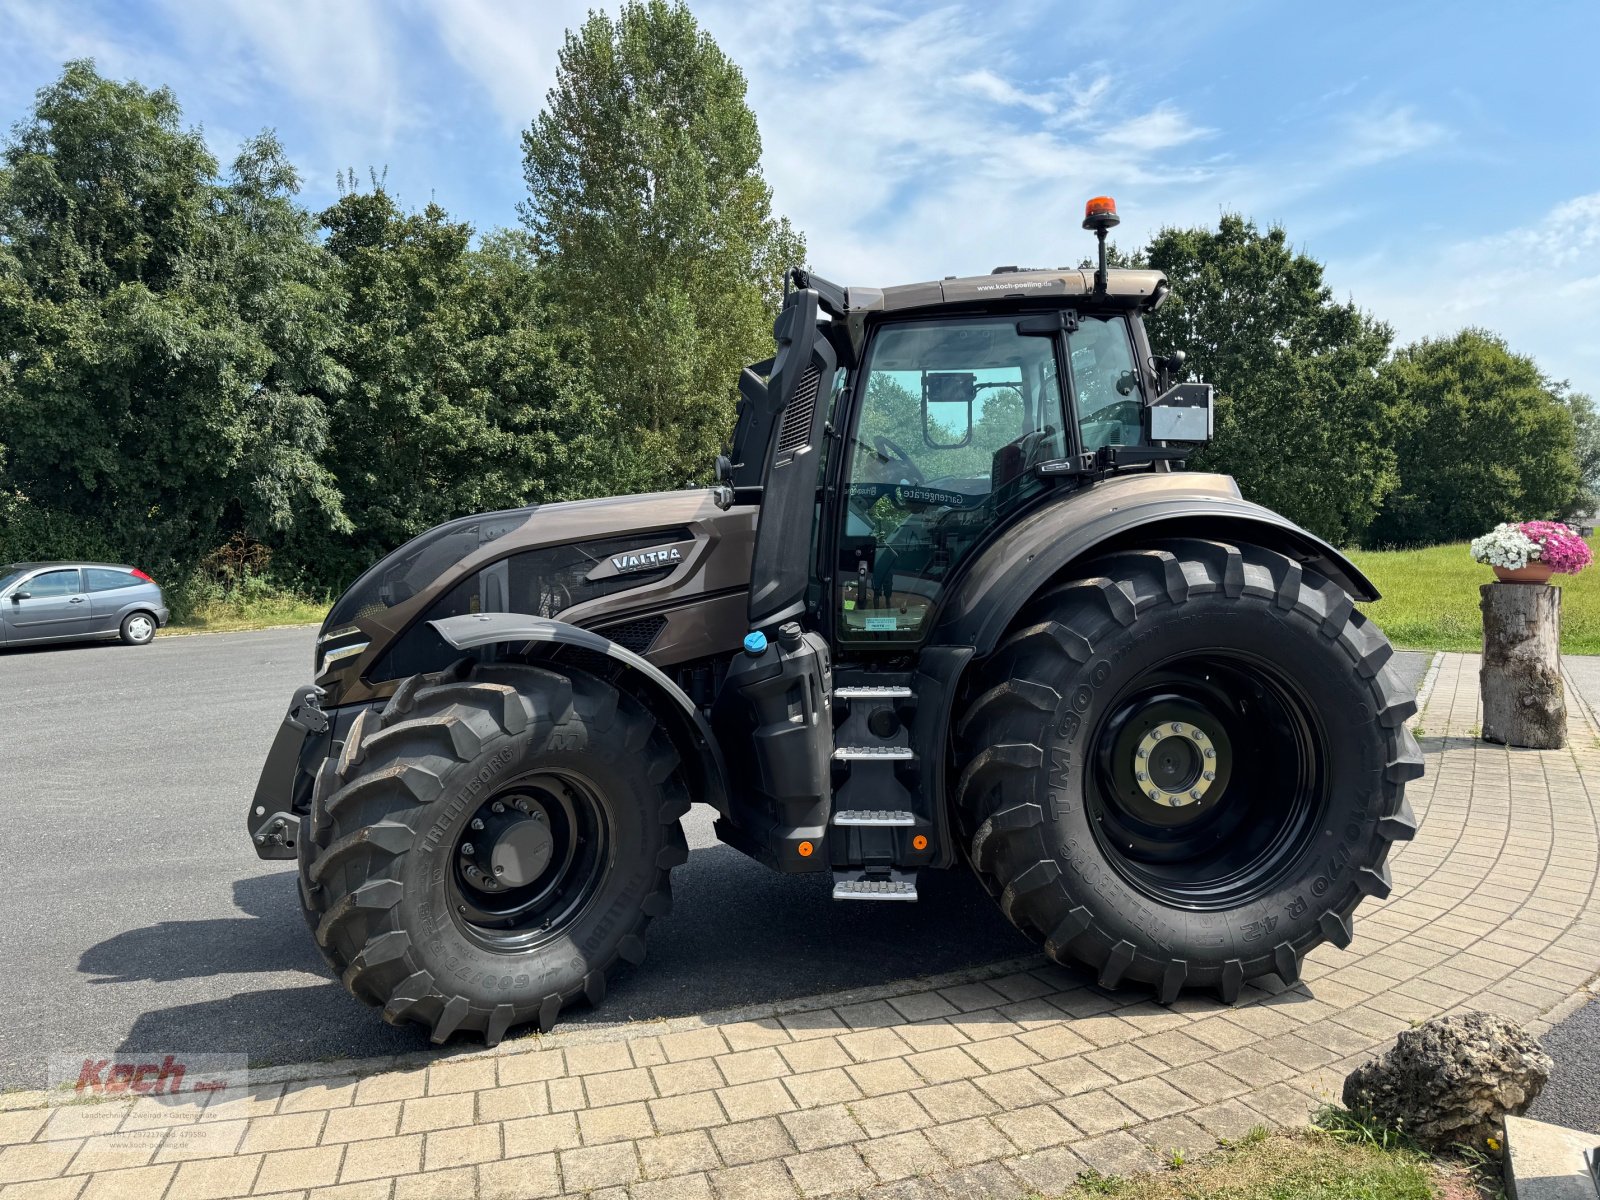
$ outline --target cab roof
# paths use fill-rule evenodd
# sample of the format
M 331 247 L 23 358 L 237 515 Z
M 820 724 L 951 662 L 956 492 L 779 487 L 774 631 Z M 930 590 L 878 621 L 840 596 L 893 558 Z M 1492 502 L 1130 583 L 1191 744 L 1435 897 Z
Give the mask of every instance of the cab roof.
M 1092 268 L 1051 270 L 1000 268 L 987 275 L 960 277 L 882 288 L 850 287 L 845 291 L 847 311 L 852 315 L 961 304 L 973 304 L 1010 300 L 1035 300 L 1093 298 L 1095 272 Z M 1108 271 L 1106 294 L 1097 301 L 1118 308 L 1152 307 L 1160 302 L 1169 290 L 1164 272 L 1154 270 L 1113 269 Z

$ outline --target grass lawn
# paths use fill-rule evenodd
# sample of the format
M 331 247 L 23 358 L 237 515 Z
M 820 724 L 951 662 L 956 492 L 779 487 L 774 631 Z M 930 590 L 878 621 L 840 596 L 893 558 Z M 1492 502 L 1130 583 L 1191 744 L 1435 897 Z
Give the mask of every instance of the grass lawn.
M 250 599 L 231 598 L 204 604 L 181 621 L 174 620 L 163 633 L 229 632 L 301 624 L 320 624 L 328 610 L 328 603 L 311 601 L 294 595 L 282 594 Z
M 1349 556 L 1374 582 L 1384 599 L 1362 607 L 1398 647 L 1470 651 L 1481 649 L 1481 619 L 1479 611 L 1479 585 L 1494 581 L 1491 568 L 1472 562 L 1467 542 L 1403 551 L 1352 551 Z M 1562 650 L 1574 654 L 1600 654 L 1600 569 L 1590 568 L 1575 576 L 1557 576 L 1551 581 L 1562 588 Z M 1600 538 L 1590 538 L 1590 545 L 1600 560 Z
M 1099 1196 L 1123 1200 L 1465 1200 L 1479 1196 L 1458 1169 L 1441 1168 L 1414 1151 L 1343 1140 L 1319 1129 L 1272 1135 L 1260 1127 L 1238 1142 L 1193 1162 L 1174 1158 L 1168 1171 L 1124 1177 L 1083 1176 L 1061 1196 L 1061 1200 L 1090 1200 Z

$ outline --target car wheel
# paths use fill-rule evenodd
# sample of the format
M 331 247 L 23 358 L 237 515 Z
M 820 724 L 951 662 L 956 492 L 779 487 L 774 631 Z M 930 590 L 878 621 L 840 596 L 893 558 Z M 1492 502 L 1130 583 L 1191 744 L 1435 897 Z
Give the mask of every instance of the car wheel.
M 154 638 L 157 627 L 156 619 L 150 614 L 145 612 L 136 612 L 129 615 L 121 622 L 120 637 L 125 644 L 138 646 L 149 644 Z

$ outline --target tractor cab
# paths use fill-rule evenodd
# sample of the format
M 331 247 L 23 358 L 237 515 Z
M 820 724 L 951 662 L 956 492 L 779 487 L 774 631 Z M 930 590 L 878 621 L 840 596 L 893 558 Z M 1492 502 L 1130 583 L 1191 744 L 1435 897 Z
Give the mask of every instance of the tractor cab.
M 1109 198 L 1096 199 L 1084 221 L 1101 238 L 1101 269 L 1022 270 L 1004 266 L 987 275 L 880 289 L 846 289 L 796 269 L 776 327 L 778 356 L 746 369 L 732 455 L 719 461 L 722 503 L 754 499 L 762 508 L 755 570 L 750 614 L 753 629 L 801 615 L 840 649 L 893 650 L 922 642 L 948 585 L 988 535 L 1059 488 L 1130 471 L 1168 471 L 1211 435 L 1210 385 L 1171 382 L 1174 360 L 1152 356 L 1142 318 L 1164 302 L 1170 289 L 1159 271 L 1105 269 L 1104 233 L 1117 219 Z M 795 552 L 809 544 L 809 561 Z
M 746 369 L 732 455 L 719 461 L 719 504 L 759 504 L 745 655 L 732 666 L 714 712 L 734 783 L 735 812 L 718 826 L 722 838 L 783 871 L 835 869 L 837 898 L 915 899 L 914 870 L 953 859 L 941 787 L 948 700 L 971 650 L 943 633 L 953 588 L 984 551 L 1031 513 L 1107 477 L 1169 471 L 1210 434 L 1210 386 L 1170 382 L 1171 361 L 1152 356 L 1141 318 L 1165 300 L 1169 287 L 1159 271 L 1107 271 L 1103 235 L 1117 217 L 1109 199 L 1092 200 L 1085 224 L 1101 237 L 1101 269 L 1018 270 L 883 289 L 846 289 L 803 271 L 794 271 L 775 328 L 778 354 Z

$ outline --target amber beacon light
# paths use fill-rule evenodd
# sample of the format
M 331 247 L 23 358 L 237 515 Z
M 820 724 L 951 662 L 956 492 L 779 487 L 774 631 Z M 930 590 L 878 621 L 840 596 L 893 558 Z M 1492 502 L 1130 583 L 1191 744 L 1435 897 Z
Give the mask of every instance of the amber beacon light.
M 1101 196 L 1087 200 L 1083 228 L 1087 230 L 1095 230 L 1108 229 L 1120 223 L 1114 198 L 1107 196 Z

